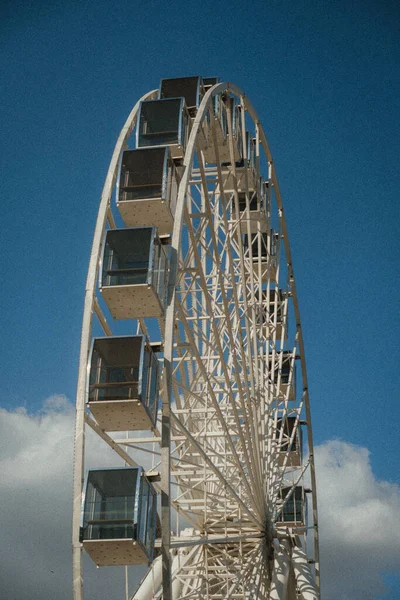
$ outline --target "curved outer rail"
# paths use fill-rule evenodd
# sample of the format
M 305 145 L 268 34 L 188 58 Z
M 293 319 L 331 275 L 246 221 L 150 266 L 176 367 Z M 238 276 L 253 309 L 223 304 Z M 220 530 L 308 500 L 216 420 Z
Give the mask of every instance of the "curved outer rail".
M 119 156 L 136 123 L 140 101 L 154 98 L 159 90 L 154 90 L 142 96 L 135 105 L 128 117 L 119 135 L 111 160 L 102 192 L 100 204 L 94 234 L 86 284 L 81 340 L 76 404 L 74 460 L 73 506 L 72 529 L 73 583 L 73 600 L 83 600 L 82 561 L 82 551 L 79 536 L 82 490 L 84 475 L 84 447 L 85 443 L 84 434 L 86 382 L 87 370 L 87 363 L 91 339 L 92 318 L 95 299 L 97 275 L 103 235 L 106 225 L 114 183 L 117 175 Z
M 265 154 L 272 168 L 271 176 L 282 226 L 288 271 L 292 286 L 292 295 L 300 352 L 308 432 L 308 441 L 310 456 L 310 470 L 313 498 L 315 568 L 317 589 L 319 589 L 319 563 L 316 483 L 314 463 L 312 435 L 304 345 L 300 321 L 300 316 L 286 223 L 276 174 L 271 154 L 264 131 L 257 114 L 247 97 L 240 88 L 230 83 L 220 83 L 212 87 L 205 95 L 195 118 L 183 161 L 184 171 L 178 193 L 171 247 L 171 257 L 166 315 L 164 353 L 164 379 L 162 403 L 162 428 L 161 451 L 162 469 L 161 494 L 163 581 L 163 600 L 172 600 L 171 583 L 170 524 L 170 407 L 172 399 L 171 390 L 173 350 L 173 336 L 175 317 L 175 287 L 185 199 L 199 131 L 213 97 L 224 92 L 231 92 L 239 97 L 256 125 Z M 118 167 L 119 156 L 136 123 L 140 101 L 156 98 L 158 90 L 154 90 L 141 97 L 132 110 L 118 138 L 104 184 L 93 240 L 86 284 L 77 391 L 74 458 L 73 517 L 73 600 L 83 600 L 82 561 L 82 552 L 79 536 L 82 491 L 84 472 L 84 443 L 85 401 L 87 362 L 91 338 L 93 308 L 95 304 L 96 282 L 103 235 L 110 210 L 110 201 Z

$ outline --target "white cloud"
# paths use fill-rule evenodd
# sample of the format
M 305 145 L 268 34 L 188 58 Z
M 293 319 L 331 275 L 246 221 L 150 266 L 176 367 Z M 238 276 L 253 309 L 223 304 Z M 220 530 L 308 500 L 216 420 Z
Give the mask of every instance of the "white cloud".
M 378 480 L 373 474 L 370 463 L 368 450 L 340 441 L 329 441 L 315 448 L 318 487 L 319 513 L 321 548 L 321 575 L 323 600 L 373 600 L 385 591 L 381 575 L 386 572 L 398 572 L 400 563 L 400 531 L 398 525 L 398 519 L 400 512 L 400 489 L 398 485 Z
M 71 600 L 71 521 L 74 409 L 64 396 L 53 396 L 45 401 L 39 414 L 29 415 L 23 408 L 12 411 L 0 410 L 1 509 L 0 514 L 0 588 L 3 596 L 10 600 L 41 600 L 46 599 Z M 400 537 L 398 525 L 400 510 L 400 491 L 398 486 L 377 480 L 371 470 L 367 449 L 332 440 L 316 448 L 320 523 L 323 600 L 374 600 L 383 589 L 381 573 L 396 569 L 400 561 Z M 85 561 L 86 580 L 91 582 L 85 590 L 85 600 L 104 598 L 111 600 L 124 598 L 124 568 L 105 568 L 97 570 L 86 556 Z M 89 435 L 88 466 L 107 466 L 122 464 L 97 436 Z M 143 575 L 132 569 L 130 573 L 130 590 L 135 589 L 135 582 Z
M 39 414 L 31 416 L 22 408 L 12 411 L 0 410 L 1 469 L 0 492 L 1 500 L 0 523 L 0 582 L 1 596 L 10 600 L 41 600 L 46 599 L 69 600 L 72 596 L 71 545 L 72 475 L 74 416 L 73 406 L 62 396 L 53 396 L 45 401 Z M 124 597 L 124 568 L 97 569 L 86 556 L 84 561 L 87 578 L 92 583 L 85 591 L 85 600 L 104 598 L 119 600 Z M 101 439 L 89 434 L 89 445 L 88 466 L 109 466 L 119 464 Z M 132 572 L 130 589 L 134 589 L 137 575 L 133 579 Z

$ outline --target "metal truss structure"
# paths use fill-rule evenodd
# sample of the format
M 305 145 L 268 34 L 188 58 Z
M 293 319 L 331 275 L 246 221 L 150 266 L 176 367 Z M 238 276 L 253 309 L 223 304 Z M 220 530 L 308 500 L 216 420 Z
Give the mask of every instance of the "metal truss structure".
M 262 126 L 248 97 L 235 84 L 219 83 L 209 87 L 191 121 L 190 135 L 181 161 L 176 161 L 179 181 L 173 227 L 168 243 L 169 257 L 168 292 L 165 310 L 159 318 L 140 317 L 126 323 L 128 333 L 141 332 L 160 347 L 162 403 L 159 420 L 148 432 L 112 433 L 100 425 L 86 407 L 88 358 L 94 326 L 100 327 L 105 337 L 114 333 L 96 285 L 104 233 L 119 225 L 110 205 L 122 151 L 127 148 L 137 125 L 139 101 L 133 109 L 117 141 L 102 194 L 87 278 L 77 395 L 74 485 L 73 549 L 74 600 L 83 600 L 82 547 L 79 536 L 85 453 L 85 428 L 90 427 L 128 465 L 136 465 L 137 450 L 152 457 L 152 466 L 146 471 L 159 493 L 159 533 L 155 543 L 155 557 L 134 599 L 193 600 L 248 599 L 267 600 L 319 599 L 318 521 L 312 436 L 304 346 L 288 234 L 274 165 Z M 227 131 L 223 138 L 215 109 L 217 100 L 224 110 Z M 237 138 L 244 140 L 249 130 L 252 145 L 242 142 L 242 156 L 237 155 Z M 155 99 L 158 92 L 151 92 L 140 100 Z M 254 169 L 247 168 L 251 157 Z

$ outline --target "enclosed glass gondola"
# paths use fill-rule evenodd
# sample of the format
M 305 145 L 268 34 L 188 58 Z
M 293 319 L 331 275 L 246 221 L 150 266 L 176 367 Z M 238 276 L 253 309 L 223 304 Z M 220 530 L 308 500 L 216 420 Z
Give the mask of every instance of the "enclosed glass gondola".
M 302 432 L 300 424 L 296 418 L 296 417 L 291 416 L 284 419 L 279 419 L 277 423 L 276 437 L 279 448 L 279 464 L 280 466 L 284 465 L 288 467 L 299 467 L 302 463 Z
M 284 316 L 284 297 L 282 289 L 275 289 L 271 288 L 269 294 L 269 301 L 268 305 L 269 315 L 269 324 L 272 324 L 276 331 L 276 337 L 281 338 L 283 331 L 285 339 L 288 335 L 287 326 L 287 321 Z
M 124 467 L 126 468 L 96 469 L 87 472 L 82 505 L 80 538 L 84 549 L 98 566 L 133 565 L 148 564 L 153 560 L 157 518 L 156 507 L 156 492 L 140 467 Z
M 105 237 L 102 262 L 100 272 L 100 291 L 114 319 L 126 319 L 150 317 L 161 317 L 164 312 L 168 264 L 167 255 L 167 246 L 161 243 L 154 227 L 145 227 L 141 228 L 119 229 L 108 230 Z
M 275 330 L 277 340 L 281 338 L 283 332 L 285 339 L 287 336 L 287 324 L 285 325 L 284 320 L 283 305 L 284 299 L 282 290 L 271 288 L 268 295 L 267 290 L 262 290 L 262 301 L 260 306 L 259 298 L 260 296 L 258 291 L 254 294 L 255 298 L 256 312 L 259 324 L 265 325 L 267 327 L 273 332 Z
M 277 274 L 278 256 L 277 249 L 278 235 L 272 228 L 269 232 L 257 233 L 251 234 L 250 239 L 247 233 L 243 237 L 244 255 L 246 259 L 251 259 L 254 272 L 257 276 L 261 267 L 261 276 L 263 280 L 271 279 L 275 282 Z
M 202 77 L 198 76 L 168 79 L 162 79 L 160 84 L 159 95 L 159 99 L 183 97 L 190 116 L 193 122 L 202 99 L 205 93 Z M 198 145 L 201 150 L 206 151 L 208 144 L 208 137 L 211 120 L 209 112 L 199 129 L 198 140 Z
M 184 97 L 186 106 L 190 115 L 192 118 L 196 116 L 197 110 L 204 95 L 205 91 L 201 76 L 193 76 L 189 77 L 174 78 L 166 79 L 162 79 L 160 83 L 159 95 L 159 99 Z
M 285 397 L 289 400 L 295 400 L 296 394 L 296 366 L 295 357 L 289 352 L 284 351 L 281 358 L 281 353 L 277 352 L 275 356 L 273 380 L 275 384 L 279 388 L 281 395 Z M 269 361 L 272 368 L 272 358 L 270 355 Z
M 190 127 L 191 123 L 189 114 L 185 104 L 184 98 L 171 98 L 173 99 L 152 100 L 142 101 L 140 105 L 136 142 L 136 147 L 140 148 L 160 146 L 169 146 L 173 158 L 181 161 L 184 155 L 190 131 Z
M 220 95 L 216 95 L 212 100 L 209 114 L 210 118 L 209 122 L 210 126 L 207 132 L 207 144 L 203 151 L 206 162 L 215 164 L 217 162 L 211 126 L 214 128 L 218 149 L 220 154 L 221 149 L 227 144 L 227 128 L 226 107 Z M 209 78 L 203 78 L 203 84 L 206 92 L 221 80 L 217 77 L 213 77 Z
M 265 183 L 261 178 L 259 189 L 250 190 L 247 195 L 244 191 L 238 193 L 239 207 L 240 231 L 245 234 L 247 233 L 250 226 L 250 233 L 256 233 L 257 231 L 266 232 L 268 228 L 268 223 L 265 200 Z
M 236 98 L 227 95 L 224 100 L 225 108 L 222 114 L 223 125 L 225 129 L 225 144 L 219 148 L 219 155 L 220 161 L 226 168 L 225 176 L 223 173 L 223 180 L 226 184 L 223 189 L 229 190 L 229 179 L 228 175 L 232 168 L 228 168 L 231 163 L 231 157 L 228 139 L 229 132 L 228 117 L 229 111 L 231 115 L 231 129 L 232 135 L 233 157 L 235 163 L 243 160 L 243 144 L 240 113 L 240 108 Z
M 306 503 L 305 494 L 303 486 L 298 486 L 294 487 L 288 486 L 280 489 L 280 499 L 284 504 L 276 523 L 277 527 L 285 527 L 294 528 L 298 534 L 304 531 L 306 520 Z
M 106 431 L 149 430 L 155 428 L 157 413 L 159 389 L 159 363 L 145 335 L 116 337 L 94 338 L 89 359 L 88 384 L 88 406 L 100 427 Z
M 117 192 L 117 206 L 127 227 L 155 226 L 159 234 L 166 234 L 172 232 L 177 198 L 178 180 L 177 172 L 173 161 L 169 147 L 159 147 L 124 151 L 121 160 L 119 178 L 119 184 Z
M 219 77 L 203 77 L 202 79 L 204 88 L 206 93 L 211 87 L 212 87 L 221 81 Z
M 255 139 L 246 131 L 246 158 L 244 155 L 244 149 L 243 149 L 241 158 L 236 161 L 235 168 L 235 174 L 230 163 L 223 166 L 222 173 L 224 187 L 224 191 L 229 192 L 236 190 L 240 193 L 245 193 L 247 190 L 254 191 L 257 185 L 255 148 Z M 237 144 L 239 144 L 239 140 L 237 140 Z

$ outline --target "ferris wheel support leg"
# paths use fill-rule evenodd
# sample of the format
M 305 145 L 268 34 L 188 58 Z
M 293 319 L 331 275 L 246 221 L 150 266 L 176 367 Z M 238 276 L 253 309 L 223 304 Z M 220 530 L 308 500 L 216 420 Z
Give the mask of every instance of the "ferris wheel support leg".
M 182 584 L 182 580 L 177 576 L 177 572 L 184 566 L 188 559 L 186 555 L 182 553 L 178 553 L 174 557 L 172 565 L 172 572 L 174 577 L 172 583 L 172 600 L 178 600 L 181 594 Z
M 319 596 L 316 589 L 313 576 L 306 555 L 302 549 L 294 546 L 292 554 L 292 562 L 297 584 L 297 587 L 300 592 L 302 600 L 318 600 Z
M 77 388 L 76 414 L 75 427 L 73 503 L 72 552 L 73 600 L 83 600 L 84 595 L 83 588 L 82 561 L 82 546 L 79 539 L 81 512 L 82 493 L 84 476 L 85 440 L 85 402 L 86 380 L 86 370 L 87 358 L 89 349 L 88 345 L 91 331 L 91 320 L 92 300 L 91 287 L 88 282 L 95 279 L 95 265 L 92 254 L 88 276 L 87 289 L 85 297 L 84 313 L 81 338 L 80 365 Z
M 170 484 L 169 480 L 170 466 L 170 454 L 169 450 L 170 440 L 170 408 L 163 403 L 162 428 L 162 439 L 161 458 L 162 462 L 161 489 L 161 512 L 162 534 L 162 546 L 161 550 L 162 556 L 162 574 L 163 600 L 172 600 L 171 577 L 170 531 Z
M 150 600 L 159 589 L 162 583 L 162 557 L 160 554 L 153 562 L 151 568 L 137 590 L 131 600 Z M 176 573 L 188 562 L 188 556 L 182 553 L 182 551 L 175 555 L 172 562 L 172 594 L 173 600 L 178 600 L 182 589 L 182 581 Z
M 288 600 L 288 588 L 290 569 L 291 564 L 290 557 L 290 546 L 289 541 L 281 540 L 279 544 L 279 549 L 275 549 L 275 556 L 269 600 Z
M 80 547 L 73 546 L 73 556 L 72 560 L 73 578 L 73 597 L 78 599 L 83 598 L 83 581 L 81 573 L 82 567 L 82 551 Z
M 162 557 L 158 556 L 153 562 L 151 567 L 149 571 L 132 598 L 132 600 L 149 600 L 154 597 L 155 592 L 160 588 L 162 580 Z
M 171 539 L 171 497 L 170 480 L 171 460 L 170 456 L 171 436 L 171 407 L 172 373 L 172 361 L 173 351 L 172 344 L 166 345 L 164 351 L 164 386 L 162 398 L 162 416 L 161 439 L 161 526 L 162 530 L 161 534 L 162 542 L 161 548 L 162 562 L 162 582 L 163 600 L 172 600 L 171 561 L 170 543 Z M 167 308 L 167 327 L 171 319 L 173 323 L 173 305 Z

